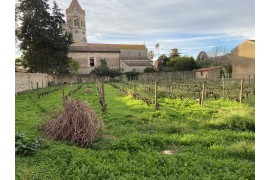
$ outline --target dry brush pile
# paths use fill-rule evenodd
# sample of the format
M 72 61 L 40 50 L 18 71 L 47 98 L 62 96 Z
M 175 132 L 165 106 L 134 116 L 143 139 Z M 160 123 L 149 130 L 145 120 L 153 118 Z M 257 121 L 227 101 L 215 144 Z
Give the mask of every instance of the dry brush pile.
M 81 147 L 85 147 L 97 139 L 101 135 L 101 131 L 104 126 L 103 122 L 95 112 L 87 106 L 84 102 L 77 100 L 72 99 L 68 99 L 64 104 L 64 108 L 62 113 L 57 116 L 54 120 L 48 122 L 41 126 L 41 130 L 45 136 L 49 139 L 54 140 L 58 140 L 69 141 L 76 144 Z

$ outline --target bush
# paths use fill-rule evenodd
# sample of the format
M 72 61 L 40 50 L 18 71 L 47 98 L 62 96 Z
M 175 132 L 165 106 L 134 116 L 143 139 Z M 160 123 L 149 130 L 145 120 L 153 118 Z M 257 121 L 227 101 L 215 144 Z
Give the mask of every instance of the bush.
M 39 148 L 44 147 L 43 143 L 43 139 L 42 138 L 37 136 L 38 137 L 29 138 L 28 136 L 27 138 L 25 134 L 16 133 L 15 136 L 15 153 L 19 155 L 24 155 L 24 156 L 28 155 L 32 155 L 36 153 Z
M 138 75 L 141 73 L 134 71 L 130 71 L 132 72 L 126 72 L 125 75 L 126 73 L 126 78 L 129 80 L 134 80 L 138 79 Z
M 155 69 L 151 68 L 153 67 L 149 67 L 144 69 L 144 73 L 151 73 L 156 72 Z
M 121 75 L 121 72 L 118 70 L 114 69 L 110 69 L 106 66 L 102 66 L 98 67 L 91 72 L 91 73 L 96 74 L 97 77 L 101 77 L 108 76 L 112 78 L 116 77 Z
M 52 140 L 58 140 L 69 141 L 76 144 L 81 147 L 85 147 L 100 137 L 100 131 L 103 126 L 103 123 L 96 113 L 88 107 L 85 103 L 78 100 L 68 99 L 65 103 L 63 112 L 55 119 L 41 126 L 42 131 L 46 137 Z

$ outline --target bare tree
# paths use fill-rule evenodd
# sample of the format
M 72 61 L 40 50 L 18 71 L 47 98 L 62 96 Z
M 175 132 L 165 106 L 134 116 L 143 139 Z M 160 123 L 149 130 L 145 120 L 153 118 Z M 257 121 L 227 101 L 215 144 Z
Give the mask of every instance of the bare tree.
M 222 68 L 225 74 L 230 73 L 231 73 L 232 69 L 231 62 L 231 56 L 230 52 L 228 48 L 223 46 L 216 46 L 208 52 L 209 59 L 212 66 L 222 66 Z

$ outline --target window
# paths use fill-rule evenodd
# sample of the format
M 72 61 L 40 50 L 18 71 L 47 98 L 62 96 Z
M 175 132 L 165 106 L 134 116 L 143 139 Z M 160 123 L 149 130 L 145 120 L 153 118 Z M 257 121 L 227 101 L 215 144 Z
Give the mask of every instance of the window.
M 76 35 L 78 32 L 76 29 L 75 31 Z
M 79 26 L 79 19 L 75 19 L 74 22 L 74 26 Z
M 83 34 L 86 32 L 82 31 L 82 35 Z
M 71 19 L 69 19 L 69 25 L 71 25 Z
M 95 66 L 94 57 L 90 57 L 89 60 L 90 66 L 93 67 Z
M 139 51 L 139 56 L 141 56 L 141 53 Z
M 83 28 L 84 25 L 83 20 L 81 20 L 81 25 Z

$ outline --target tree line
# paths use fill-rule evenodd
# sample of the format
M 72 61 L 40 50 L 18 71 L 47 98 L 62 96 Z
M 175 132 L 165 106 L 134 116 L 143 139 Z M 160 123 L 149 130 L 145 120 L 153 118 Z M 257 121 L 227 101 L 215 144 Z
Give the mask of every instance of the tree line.
M 155 71 L 189 71 L 202 68 L 207 68 L 213 66 L 221 66 L 222 68 L 221 75 L 227 73 L 231 74 L 232 72 L 232 67 L 230 59 L 230 54 L 228 53 L 226 48 L 220 47 L 215 47 L 209 52 L 209 56 L 206 52 L 202 51 L 199 53 L 196 60 L 191 56 L 182 56 L 178 49 L 176 48 L 171 49 L 169 56 L 167 56 L 164 54 L 160 55 L 157 60 L 158 65 L 157 66 L 157 70 Z M 148 54 L 149 59 L 153 59 L 154 55 L 154 51 L 149 51 Z M 154 72 L 153 70 L 147 69 L 146 72 Z

